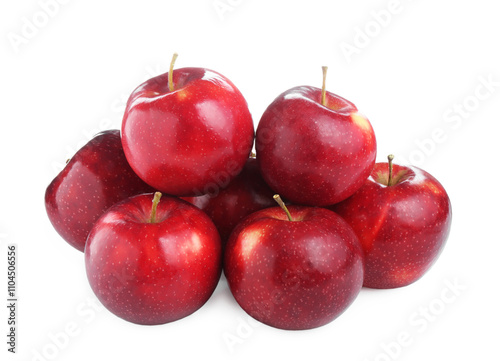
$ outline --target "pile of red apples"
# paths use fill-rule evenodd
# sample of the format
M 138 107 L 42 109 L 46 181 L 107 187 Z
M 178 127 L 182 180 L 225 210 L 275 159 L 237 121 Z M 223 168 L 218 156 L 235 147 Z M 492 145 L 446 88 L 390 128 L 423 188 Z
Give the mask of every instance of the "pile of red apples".
M 362 287 L 385 289 L 406 286 L 421 278 L 438 257 L 448 237 L 451 221 L 451 204 L 445 189 L 434 177 L 419 168 L 394 164 L 392 154 L 385 163 L 376 163 L 376 137 L 369 121 L 350 101 L 326 91 L 324 67 L 322 88 L 301 85 L 285 91 L 268 106 L 255 129 L 246 100 L 232 82 L 219 73 L 203 68 L 174 68 L 175 54 L 168 72 L 138 85 L 128 99 L 121 130 L 110 130 L 98 134 L 79 150 L 47 188 L 44 200 L 49 219 L 59 234 L 71 245 L 84 253 L 86 271 L 92 290 L 107 309 L 121 318 L 138 324 L 153 325 L 168 323 L 190 315 L 204 305 L 211 296 L 224 272 L 230 290 L 236 301 L 249 315 L 268 325 L 283 329 L 309 329 L 327 324 L 340 315 L 356 298 Z

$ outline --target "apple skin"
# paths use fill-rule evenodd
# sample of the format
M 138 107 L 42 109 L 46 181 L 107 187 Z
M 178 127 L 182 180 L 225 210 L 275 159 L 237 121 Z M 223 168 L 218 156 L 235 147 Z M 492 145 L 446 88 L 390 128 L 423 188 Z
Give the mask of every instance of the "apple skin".
M 377 163 L 362 188 L 348 199 L 329 208 L 341 215 L 352 227 L 358 236 L 363 247 L 366 265 L 364 287 L 384 289 L 402 287 L 410 284 L 421 278 L 436 260 L 444 247 L 450 230 L 452 216 L 451 203 L 443 186 L 430 174 L 416 167 L 393 164 L 393 182 L 391 186 L 387 186 L 389 167 L 388 163 Z
M 175 197 L 163 196 L 158 204 L 155 223 L 147 223 L 151 213 L 153 194 L 146 194 L 132 197 L 110 208 L 97 222 L 90 233 L 85 250 L 85 262 L 88 279 L 95 294 L 105 307 L 114 314 L 130 322 L 146 325 L 156 325 L 175 321 L 191 314 L 200 308 L 211 296 L 220 278 L 222 257 L 221 243 L 217 230 L 207 215 L 192 205 Z
M 125 154 L 132 168 L 144 181 L 160 191 L 177 196 L 198 196 L 207 193 L 221 182 L 235 177 L 242 169 L 250 153 L 254 139 L 254 131 L 253 122 L 246 101 L 241 93 L 227 78 L 211 70 L 200 68 L 181 68 L 173 71 L 174 92 L 168 89 L 168 73 L 149 79 L 133 91 L 129 98 L 122 123 L 122 141 Z
M 241 220 L 252 213 L 265 208 L 277 206 L 273 198 L 274 193 L 270 187 L 266 184 L 261 175 L 255 158 L 249 158 L 246 163 L 241 173 L 232 180 L 227 187 L 220 190 L 216 193 L 203 195 L 198 197 L 188 197 L 182 198 L 204 211 L 212 220 L 218 229 L 223 245 L 225 245 L 232 231 Z
M 358 240 L 352 229 L 340 216 L 326 209 L 301 206 L 288 206 L 293 221 L 289 221 L 281 208 L 275 207 L 258 211 L 245 218 L 234 230 L 226 247 L 224 262 L 224 270 L 231 291 L 237 302 L 249 315 L 266 324 L 280 329 L 295 330 L 309 329 L 325 325 L 340 315 L 354 300 L 362 287 L 364 267 L 363 254 Z
M 48 217 L 56 230 L 70 245 L 83 252 L 88 234 L 96 220 L 111 206 L 118 202 L 131 196 L 143 193 L 153 192 L 154 189 L 142 181 L 130 168 L 123 152 L 119 130 L 109 130 L 98 134 L 79 150 L 69 161 L 64 168 L 47 187 L 45 194 L 45 204 Z
M 334 94 L 326 92 L 326 107 L 321 104 L 321 89 L 308 86 L 300 86 L 288 90 L 280 95 L 268 106 L 259 123 L 256 134 L 256 151 L 260 169 L 265 180 L 274 191 L 293 203 L 317 206 L 326 206 L 342 201 L 351 195 L 362 186 L 372 169 L 376 158 L 376 141 L 373 129 L 369 121 L 359 113 L 352 103 Z

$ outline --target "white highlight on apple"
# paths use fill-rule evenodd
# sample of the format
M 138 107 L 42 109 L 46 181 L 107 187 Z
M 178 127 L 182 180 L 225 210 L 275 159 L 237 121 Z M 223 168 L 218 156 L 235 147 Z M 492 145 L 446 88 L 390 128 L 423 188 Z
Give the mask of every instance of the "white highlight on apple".
M 439 318 L 448 308 L 451 304 L 455 303 L 460 296 L 467 290 L 467 286 L 455 277 L 453 280 L 444 279 L 444 288 L 442 288 L 438 296 L 432 299 L 426 304 L 420 307 L 408 317 L 408 328 L 399 332 L 393 340 L 379 343 L 381 351 L 373 358 L 366 358 L 362 361 L 391 361 L 399 359 L 404 352 L 404 350 L 414 344 L 418 338 L 418 335 L 424 333 L 432 323 L 436 322 Z
M 21 46 L 29 43 L 29 41 L 36 37 L 42 29 L 48 25 L 51 19 L 55 18 L 58 15 L 62 5 L 68 4 L 71 0 L 39 0 L 38 3 L 39 9 L 30 16 L 21 18 L 22 23 L 19 32 L 8 32 L 7 37 L 15 53 L 19 52 Z
M 363 50 L 369 46 L 373 39 L 380 35 L 383 29 L 388 27 L 392 22 L 394 16 L 402 13 L 404 9 L 400 0 L 390 0 L 385 8 L 378 11 L 373 10 L 370 12 L 371 20 L 367 21 L 363 26 L 354 28 L 355 33 L 352 42 L 347 42 L 345 41 L 340 43 L 340 49 L 349 64 L 352 60 L 353 55 L 359 55 Z

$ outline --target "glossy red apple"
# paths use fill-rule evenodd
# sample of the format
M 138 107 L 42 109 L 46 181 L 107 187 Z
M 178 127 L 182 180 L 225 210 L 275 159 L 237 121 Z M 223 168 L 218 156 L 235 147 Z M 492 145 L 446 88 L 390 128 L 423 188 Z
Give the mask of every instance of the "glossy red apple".
M 274 193 L 265 182 L 260 174 L 257 163 L 256 158 L 249 158 L 246 163 L 241 173 L 232 180 L 226 188 L 218 190 L 217 192 L 197 197 L 188 197 L 182 198 L 193 204 L 202 210 L 212 219 L 218 230 L 223 244 L 227 243 L 230 234 L 234 228 L 243 218 L 256 211 L 277 205 L 273 199 Z
M 45 197 L 45 204 L 48 217 L 56 230 L 70 245 L 83 252 L 87 236 L 96 220 L 112 205 L 128 197 L 142 193 L 153 192 L 153 188 L 144 183 L 130 168 L 123 152 L 119 130 L 108 130 L 97 135 L 78 151 L 51 183 L 46 190 Z
M 141 195 L 130 198 L 110 208 L 97 222 L 90 233 L 85 250 L 85 261 L 88 279 L 93 290 L 98 298 L 106 308 L 116 315 L 130 322 L 147 325 L 154 325 L 175 321 L 191 314 L 200 308 L 209 298 L 217 285 L 221 272 L 222 251 L 219 236 L 215 227 L 207 215 L 192 205 L 177 198 L 165 196 L 160 200 L 161 193 L 156 193 L 154 199 L 152 194 Z
M 353 301 L 360 291 L 363 280 L 363 254 L 358 240 L 352 229 L 340 216 L 324 208 L 297 206 L 289 206 L 289 217 L 278 207 L 269 208 L 253 213 L 242 221 L 234 230 L 226 247 L 224 263 L 224 270 L 231 292 L 241 307 L 251 316 L 264 323 L 277 328 L 294 330 L 315 328 L 327 324 L 340 315 Z
M 286 91 L 277 97 L 263 114 L 258 126 L 256 136 L 256 147 L 257 157 L 262 175 L 272 189 L 293 203 L 320 206 L 330 205 L 346 199 L 361 187 L 373 168 L 376 156 L 376 141 L 373 129 L 366 117 L 359 113 L 354 104 L 339 96 L 318 88 L 307 86 L 299 86 Z
M 388 163 L 377 163 L 370 176 L 361 189 L 348 199 L 330 208 L 342 216 L 352 227 L 360 239 L 365 255 L 366 266 L 364 286 L 374 288 L 392 288 L 405 286 L 416 281 L 428 270 L 438 257 L 444 246 L 450 230 L 452 214 L 450 200 L 443 186 L 430 174 L 416 167 L 392 164 L 392 155 Z
M 250 153 L 254 138 L 254 129 L 252 119 L 245 99 L 236 87 L 226 78 L 220 74 L 210 70 L 201 68 L 185 68 L 173 70 L 173 61 L 170 72 L 150 79 L 134 90 L 128 101 L 122 124 L 122 139 L 124 151 L 132 168 L 144 181 L 162 192 L 179 196 L 190 196 L 206 194 L 235 177 L 242 169 Z

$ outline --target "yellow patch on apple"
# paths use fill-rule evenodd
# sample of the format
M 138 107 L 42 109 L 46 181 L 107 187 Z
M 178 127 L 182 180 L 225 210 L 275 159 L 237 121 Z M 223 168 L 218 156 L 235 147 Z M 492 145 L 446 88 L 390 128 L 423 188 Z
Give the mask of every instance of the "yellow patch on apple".
M 177 95 L 178 100 L 181 101 L 187 98 L 188 96 L 188 91 L 185 89 L 182 89 L 178 90 L 176 95 Z
M 371 131 L 371 126 L 368 120 L 361 114 L 356 112 L 351 114 L 351 118 L 355 124 L 359 127 L 365 132 Z
M 246 258 L 250 257 L 251 254 L 256 245 L 259 243 L 263 235 L 262 234 L 262 230 L 257 229 L 255 230 L 244 231 L 241 236 L 243 237 L 242 241 L 241 250 L 242 256 Z

